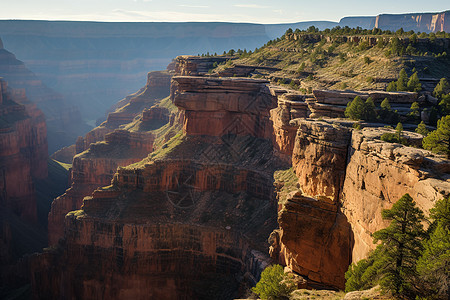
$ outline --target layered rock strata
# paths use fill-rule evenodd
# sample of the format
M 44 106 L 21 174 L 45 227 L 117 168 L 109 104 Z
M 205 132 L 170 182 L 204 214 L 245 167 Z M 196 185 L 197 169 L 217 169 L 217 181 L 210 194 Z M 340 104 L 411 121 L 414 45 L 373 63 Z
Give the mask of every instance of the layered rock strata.
M 170 84 L 172 75 L 165 71 L 148 72 L 146 85 L 138 92 L 123 99 L 116 105 L 115 110 L 108 115 L 107 120 L 97 127 L 86 134 L 84 138 L 78 138 L 76 145 L 76 152 L 80 153 L 88 148 L 91 143 L 93 143 L 104 140 L 105 135 L 113 131 L 123 125 L 129 123 L 145 109 L 149 109 L 158 101 L 170 95 Z M 162 119 L 168 118 L 165 116 L 161 116 Z
M 8 87 L 7 82 L 0 78 L 0 209 L 0 288 L 2 297 L 7 297 L 10 291 L 29 283 L 29 258 L 21 258 L 22 255 L 40 250 L 46 245 L 45 233 L 38 222 L 39 221 L 37 200 L 38 196 L 34 184 L 34 180 L 44 180 L 47 176 L 47 149 L 46 126 L 43 113 L 32 103 L 26 98 L 24 90 L 15 90 Z
M 439 13 L 432 13 L 410 14 L 395 15 L 389 14 L 382 14 L 377 16 L 375 22 L 375 28 L 380 28 L 384 30 L 395 30 L 401 27 L 406 31 L 412 30 L 416 31 L 427 32 L 438 32 L 442 31 L 449 32 L 450 30 L 450 11 L 446 11 Z
M 390 208 L 404 193 L 409 193 L 426 214 L 436 201 L 450 194 L 450 161 L 424 150 L 381 141 L 380 136 L 384 133 L 393 133 L 395 130 L 384 128 L 365 128 L 361 130 L 351 130 L 351 122 L 336 120 L 321 121 L 308 119 L 297 119 L 289 123 L 298 127 L 292 157 L 292 163 L 296 184 L 291 187 L 292 192 L 283 196 L 282 188 L 287 183 L 281 183 L 278 193 L 279 201 L 279 229 L 271 234 L 271 256 L 308 279 L 311 287 L 318 283 L 342 289 L 345 281 L 343 276 L 350 262 L 355 262 L 367 256 L 368 252 L 374 248 L 372 234 L 388 225 L 381 217 L 381 210 Z M 404 136 L 412 145 L 420 142 L 422 137 L 418 134 L 405 132 Z
M 119 166 L 125 166 L 136 162 L 147 156 L 153 149 L 154 135 L 149 132 L 131 132 L 124 130 L 117 130 L 105 136 L 105 141 L 91 144 L 88 150 L 79 154 L 74 157 L 71 172 L 71 187 L 62 195 L 53 201 L 48 220 L 49 244 L 52 245 L 57 243 L 59 239 L 63 237 L 64 229 L 64 217 L 69 212 L 81 208 L 82 201 L 84 197 L 92 193 L 97 187 L 109 185 L 112 179 L 114 174 Z
M 342 209 L 351 224 L 355 242 L 353 249 L 353 261 L 357 261 L 363 258 L 376 246 L 372 242 L 372 233 L 388 225 L 381 217 L 381 210 L 390 208 L 404 193 L 409 193 L 421 209 L 427 213 L 436 201 L 450 194 L 450 161 L 442 157 L 438 157 L 425 150 L 384 142 L 379 139 L 382 134 L 389 130 L 381 129 L 366 128 L 361 131 L 354 131 L 352 135 L 347 166 L 345 172 L 345 178 L 343 186 Z
M 278 108 L 271 110 L 271 119 L 273 122 L 273 128 L 275 139 L 280 151 L 288 156 L 292 156 L 292 153 L 294 146 L 295 137 L 297 132 L 298 126 L 297 124 L 291 124 L 290 121 L 299 118 L 307 118 L 310 113 L 309 110 L 308 105 L 305 101 L 305 96 L 297 94 L 288 94 L 290 93 L 278 96 Z M 273 94 L 277 94 L 274 90 Z
M 6 82 L 0 79 L 0 115 L 1 119 L 0 128 L 0 186 L 2 204 L 13 211 L 16 215 L 20 216 L 25 220 L 36 222 L 36 202 L 32 180 L 32 178 L 37 178 L 41 179 L 47 177 L 47 145 L 45 120 L 42 112 L 36 108 L 35 104 L 30 103 L 27 99 L 23 90 L 19 91 L 13 91 L 9 90 Z M 19 101 L 25 105 L 18 104 Z
M 343 289 L 345 281 L 344 274 L 351 260 L 351 250 L 352 239 L 351 228 L 345 215 L 340 212 L 339 197 L 342 192 L 342 186 L 344 181 L 347 155 L 347 148 L 351 135 L 351 130 L 341 124 L 335 124 L 307 119 L 295 119 L 298 130 L 296 135 L 292 158 L 292 165 L 300 189 L 292 192 L 284 199 L 279 199 L 279 206 L 278 221 L 280 229 L 274 232 L 271 237 L 271 256 L 275 259 L 295 272 L 305 277 L 310 287 L 319 285 Z
M 177 76 L 173 78 L 171 95 L 174 104 L 185 111 L 184 131 L 189 135 L 201 135 L 220 136 L 225 134 L 250 135 L 257 137 L 268 138 L 272 136 L 272 123 L 269 119 L 269 110 L 276 107 L 276 98 L 272 96 L 265 80 L 261 80 L 238 78 L 217 78 L 195 77 Z
M 232 59 L 232 57 L 205 57 L 195 56 L 184 55 L 176 57 L 175 62 L 175 68 L 174 70 L 176 75 L 183 76 L 202 76 L 208 74 L 209 70 L 215 67 L 215 65 L 222 63 L 229 59 Z
M 42 111 L 36 112 L 36 107 L 32 108 L 32 102 L 41 110 L 45 113 L 46 125 L 49 129 L 49 148 L 51 153 L 60 148 L 69 144 L 75 140 L 76 136 L 88 130 L 88 126 L 82 122 L 80 113 L 77 108 L 68 104 L 63 97 L 42 83 L 40 79 L 25 66 L 23 62 L 17 60 L 14 54 L 4 49 L 0 42 L 0 77 L 4 77 L 8 81 L 9 85 L 15 89 L 22 90 L 23 95 L 17 96 L 17 102 L 28 106 L 28 114 L 40 114 L 43 119 Z M 24 97 L 25 92 L 28 97 Z
M 112 186 L 98 189 L 91 196 L 84 199 L 82 210 L 70 213 L 66 218 L 64 239 L 57 250 L 44 253 L 35 259 L 33 265 L 33 288 L 35 296 L 51 298 L 69 297 L 121 299 L 125 297 L 137 299 L 157 298 L 164 299 L 204 299 L 215 298 L 230 299 L 236 296 L 243 276 L 257 279 L 261 271 L 267 264 L 261 253 L 267 251 L 266 238 L 276 225 L 276 211 L 272 191 L 273 171 L 286 165 L 275 158 L 272 141 L 260 137 L 259 131 L 237 133 L 212 131 L 208 126 L 201 126 L 191 135 L 187 129 L 184 135 L 176 135 L 162 147 L 141 162 L 119 169 L 112 182 Z M 232 79 L 213 81 L 216 91 L 219 85 L 227 87 L 235 97 L 230 97 L 223 87 L 220 93 L 187 94 L 181 89 L 172 92 L 174 103 L 181 109 L 189 108 L 191 113 L 185 112 L 186 123 L 200 124 L 202 120 L 196 112 L 220 107 L 230 114 L 230 124 L 238 122 L 247 115 L 257 114 L 253 107 L 245 105 L 254 100 L 256 106 L 263 107 L 259 117 L 268 118 L 269 109 L 273 108 L 273 99 L 270 93 L 233 92 L 232 87 L 236 84 L 244 84 L 249 91 L 261 91 L 262 82 L 247 80 L 243 83 Z M 181 77 L 179 82 L 175 77 L 174 82 L 192 86 L 198 85 L 199 77 Z M 192 105 L 194 99 L 201 101 L 197 106 Z M 225 104 L 221 97 L 236 105 Z

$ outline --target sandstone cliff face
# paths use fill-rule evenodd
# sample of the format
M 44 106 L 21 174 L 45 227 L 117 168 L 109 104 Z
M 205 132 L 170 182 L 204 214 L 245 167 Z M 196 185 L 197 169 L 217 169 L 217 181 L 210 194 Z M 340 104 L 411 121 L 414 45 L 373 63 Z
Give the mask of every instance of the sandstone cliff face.
M 276 210 L 272 195 L 273 171 L 283 165 L 274 155 L 271 141 L 260 137 L 262 132 L 252 131 L 235 134 L 226 130 L 221 134 L 217 128 L 213 131 L 204 123 L 190 134 L 188 125 L 184 135 L 176 135 L 162 147 L 141 162 L 118 169 L 110 187 L 98 189 L 91 196 L 84 199 L 81 211 L 71 213 L 66 217 L 65 238 L 57 251 L 50 251 L 36 258 L 33 263 L 33 287 L 35 295 L 52 299 L 60 297 L 94 299 L 102 298 L 117 299 L 128 297 L 139 299 L 151 297 L 165 299 L 195 299 L 218 298 L 229 299 L 235 296 L 240 283 L 236 278 L 243 275 L 256 281 L 261 271 L 267 264 L 256 251 L 267 252 L 266 238 L 276 225 Z M 197 113 L 205 110 L 222 109 L 231 116 L 229 120 L 233 125 L 247 114 L 268 119 L 269 109 L 273 107 L 273 95 L 264 91 L 261 81 L 224 79 L 213 81 L 216 98 L 202 91 L 202 97 L 195 93 L 186 94 L 182 88 L 172 93 L 174 103 L 185 112 L 186 123 L 201 124 Z M 199 77 L 181 77 L 185 86 L 199 86 Z M 241 84 L 248 89 L 244 92 L 234 91 L 235 84 Z M 249 103 L 253 98 L 255 106 L 263 108 L 258 112 L 251 106 L 241 106 Z M 195 106 L 193 99 L 203 99 L 201 105 Z M 222 97 L 232 100 L 231 104 L 221 101 Z M 202 87 L 211 87 L 201 79 Z M 239 100 L 229 97 L 232 92 Z M 221 92 L 217 92 L 218 85 L 222 85 Z M 251 124 L 253 129 L 258 124 Z M 42 276 L 44 271 L 48 276 Z
M 74 157 L 71 173 L 72 182 L 70 188 L 62 195 L 53 201 L 51 210 L 49 214 L 49 222 L 48 226 L 49 234 L 49 244 L 52 245 L 57 243 L 59 239 L 63 237 L 64 229 L 64 216 L 69 212 L 80 208 L 84 197 L 92 193 L 97 187 L 109 185 L 118 166 L 125 166 L 139 161 L 146 156 L 152 151 L 154 137 L 152 133 L 135 133 L 124 130 L 117 130 L 105 136 L 105 141 L 91 144 L 89 149 Z
M 347 148 L 351 135 L 350 129 L 341 125 L 307 119 L 296 119 L 294 125 L 298 126 L 292 157 L 292 164 L 299 186 L 299 190 L 291 192 L 284 200 L 279 197 L 279 210 L 278 217 L 279 229 L 272 234 L 271 256 L 297 273 L 307 278 L 310 286 L 323 285 L 343 289 L 345 282 L 344 274 L 351 260 L 351 229 L 346 217 L 339 210 L 339 200 L 345 175 Z
M 272 137 L 272 125 L 269 119 L 269 110 L 276 107 L 276 98 L 272 96 L 265 80 L 256 80 L 240 78 L 217 78 L 195 77 L 177 76 L 173 78 L 171 96 L 175 105 L 184 110 L 185 114 L 184 130 L 189 135 L 201 135 L 220 136 L 226 134 L 249 135 L 257 137 Z
M 428 32 L 437 32 L 441 31 L 450 32 L 450 11 L 445 11 L 440 13 L 430 13 L 408 14 L 396 15 L 384 14 L 376 16 L 375 24 L 375 28 L 380 28 L 384 30 L 392 30 L 396 31 L 397 29 L 402 28 L 406 31 L 415 30 L 413 31 Z
M 349 149 L 349 156 L 343 188 L 342 209 L 351 224 L 355 239 L 355 243 L 353 247 L 353 261 L 357 261 L 365 257 L 369 251 L 375 247 L 370 234 L 388 225 L 381 217 L 381 211 L 391 207 L 404 193 L 409 193 L 423 211 L 427 213 L 437 200 L 441 199 L 450 193 L 450 161 L 443 158 L 436 157 L 428 151 L 384 142 L 378 139 L 384 131 L 379 129 L 372 129 L 368 128 L 361 131 L 354 131 Z
M 296 119 L 289 124 L 298 127 L 292 157 L 292 164 L 297 186 L 291 187 L 292 193 L 285 195 L 278 189 L 279 205 L 279 228 L 271 236 L 271 256 L 294 271 L 310 280 L 310 285 L 317 282 L 342 289 L 345 281 L 343 276 L 350 262 L 355 262 L 365 257 L 375 246 L 372 241 L 372 234 L 388 225 L 381 217 L 381 211 L 391 207 L 404 193 L 409 193 L 426 214 L 437 200 L 441 199 L 450 193 L 450 163 L 447 159 L 433 155 L 428 151 L 396 144 L 387 143 L 380 140 L 382 134 L 394 130 L 382 128 L 366 128 L 362 130 L 351 130 L 351 123 L 334 119 L 323 121 L 308 119 Z M 405 137 L 413 144 L 420 142 L 421 136 L 414 133 L 404 133 Z

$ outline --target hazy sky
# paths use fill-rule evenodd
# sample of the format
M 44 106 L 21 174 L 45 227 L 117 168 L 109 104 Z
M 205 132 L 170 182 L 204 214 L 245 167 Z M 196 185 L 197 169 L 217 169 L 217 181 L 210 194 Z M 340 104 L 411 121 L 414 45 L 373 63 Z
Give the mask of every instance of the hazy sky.
M 416 0 L 351 0 L 347 1 L 331 0 L 270 0 L 244 0 L 240 1 L 232 0 L 211 1 L 201 0 L 184 1 L 180 0 L 74 0 L 1 0 L 0 19 L 31 19 L 54 20 L 81 20 L 104 21 L 169 21 L 173 22 L 192 21 L 220 21 L 266 23 L 283 23 L 313 20 L 323 20 L 338 21 L 341 17 L 348 16 L 375 15 L 382 13 L 435 12 L 449 10 L 450 6 L 448 0 L 434 0 L 430 1 Z

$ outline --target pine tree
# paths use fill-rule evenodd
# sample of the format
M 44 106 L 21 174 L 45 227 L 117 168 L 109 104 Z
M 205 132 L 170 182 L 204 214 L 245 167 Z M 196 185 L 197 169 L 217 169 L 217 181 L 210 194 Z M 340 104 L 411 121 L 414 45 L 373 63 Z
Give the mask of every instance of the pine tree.
M 379 283 L 383 289 L 391 292 L 396 296 L 402 295 L 408 297 L 414 297 L 413 281 L 416 276 L 416 262 L 423 248 L 421 241 L 425 236 L 425 232 L 421 223 L 424 219 L 423 212 L 418 208 L 409 194 L 405 194 L 390 209 L 381 211 L 383 219 L 392 221 L 387 228 L 378 231 L 373 234 L 374 242 L 381 241 L 381 245 L 378 246 L 380 253 L 372 268 L 376 270 L 379 277 Z
M 440 98 L 442 99 L 439 104 L 440 110 L 442 115 L 445 116 L 450 114 L 450 94 L 446 94 L 448 95 L 444 95 Z
M 415 128 L 415 132 L 420 134 L 424 136 L 427 136 L 429 133 L 428 129 L 427 129 L 425 124 L 422 120 L 418 125 L 416 129 Z
M 364 108 L 362 118 L 364 120 L 372 121 L 376 119 L 376 116 L 375 105 L 371 97 L 368 97 L 368 98 L 364 104 Z
M 450 115 L 441 118 L 437 123 L 437 129 L 431 132 L 428 136 L 424 138 L 422 142 L 423 148 L 439 154 L 447 155 L 448 158 L 450 158 Z
M 399 77 L 397 81 L 397 91 L 406 91 L 408 90 L 407 85 L 408 81 L 408 77 L 406 72 L 405 69 L 401 69 L 400 74 L 399 72 Z
M 397 83 L 394 81 L 393 81 L 389 83 L 386 89 L 387 92 L 393 92 L 397 91 Z
M 430 210 L 430 218 L 434 220 L 430 227 L 430 238 L 424 242 L 424 251 L 422 257 L 420 257 L 417 263 L 417 270 L 420 276 L 422 284 L 423 295 L 428 298 L 433 299 L 450 299 L 450 196 L 436 202 L 434 208 Z
M 399 143 L 402 139 L 403 127 L 402 123 L 399 122 L 396 127 L 395 129 L 396 131 L 397 136 Z
M 345 116 L 353 120 L 358 120 L 362 118 L 364 111 L 365 107 L 365 103 L 361 98 L 360 96 L 356 96 L 353 101 L 349 102 L 345 111 Z
M 448 94 L 450 91 L 450 85 L 446 79 L 445 78 L 441 78 L 440 81 L 435 88 L 433 92 L 433 96 L 441 100 L 443 95 Z
M 407 90 L 413 92 L 418 92 L 422 89 L 419 80 L 417 73 L 416 71 L 415 73 L 413 73 L 409 79 L 408 83 L 407 84 Z
M 388 99 L 386 97 L 381 103 L 381 108 L 384 110 L 391 111 L 391 107 Z

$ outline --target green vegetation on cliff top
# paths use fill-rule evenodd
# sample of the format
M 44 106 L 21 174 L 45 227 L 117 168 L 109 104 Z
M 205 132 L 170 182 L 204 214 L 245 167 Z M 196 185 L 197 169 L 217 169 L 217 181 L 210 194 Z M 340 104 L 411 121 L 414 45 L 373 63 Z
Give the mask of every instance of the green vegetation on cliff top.
M 442 78 L 450 75 L 450 54 L 445 46 L 441 44 L 441 38 L 450 38 L 449 34 L 441 33 L 424 35 L 411 32 L 406 33 L 402 32 L 378 31 L 343 28 L 337 30 L 333 29 L 319 32 L 315 29 L 310 29 L 306 31 L 297 31 L 288 30 L 282 37 L 268 42 L 262 47 L 252 52 L 237 51 L 233 55 L 238 58 L 218 67 L 217 71 L 237 65 L 254 65 L 282 69 L 278 71 L 262 71 L 258 77 L 266 77 L 281 84 L 288 84 L 293 80 L 289 87 L 306 92 L 315 89 L 325 88 L 330 89 L 373 89 L 384 90 L 389 82 L 397 79 L 400 70 L 404 68 L 409 75 L 417 72 L 418 78 Z M 368 38 L 372 38 L 372 42 L 368 43 Z

